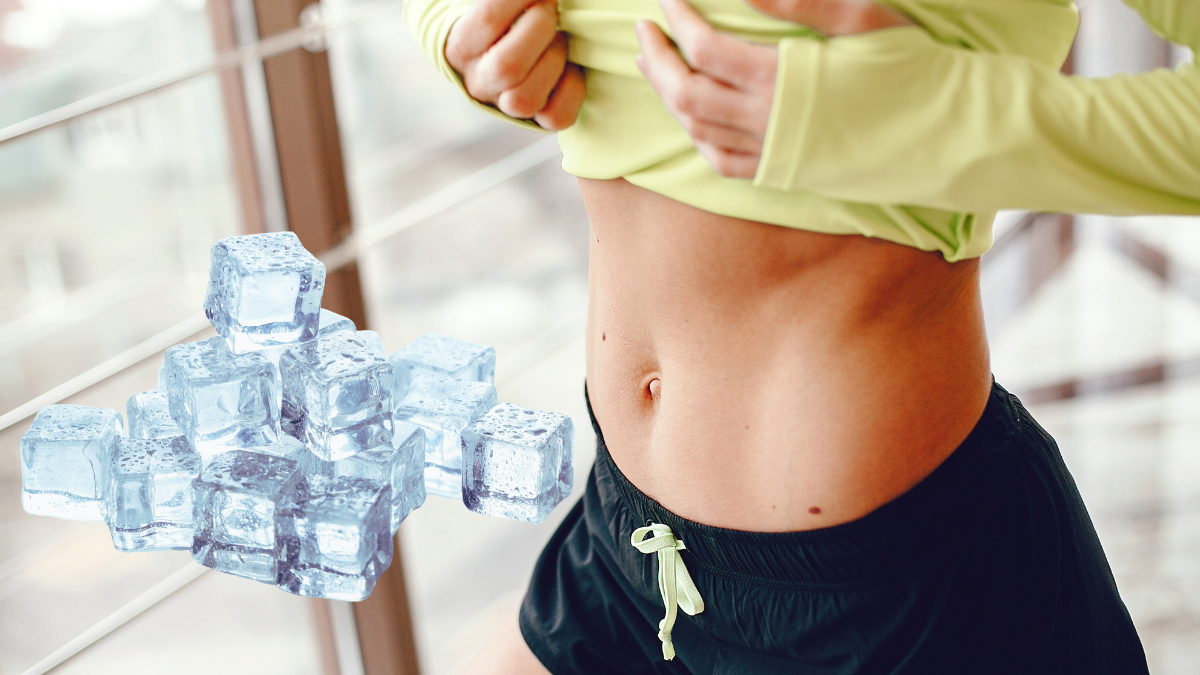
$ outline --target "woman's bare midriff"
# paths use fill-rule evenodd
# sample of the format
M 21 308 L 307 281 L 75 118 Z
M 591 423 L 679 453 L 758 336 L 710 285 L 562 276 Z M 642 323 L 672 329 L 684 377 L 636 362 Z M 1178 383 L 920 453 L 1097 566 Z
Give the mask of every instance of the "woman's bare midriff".
M 985 407 L 991 381 L 975 260 L 949 264 L 940 255 L 861 236 L 829 235 L 730 218 L 702 211 L 624 182 L 580 179 L 591 223 L 587 382 L 591 403 L 615 463 L 638 488 L 678 515 L 704 524 L 753 531 L 795 531 L 826 527 L 858 519 L 909 490 L 945 460 L 970 432 Z

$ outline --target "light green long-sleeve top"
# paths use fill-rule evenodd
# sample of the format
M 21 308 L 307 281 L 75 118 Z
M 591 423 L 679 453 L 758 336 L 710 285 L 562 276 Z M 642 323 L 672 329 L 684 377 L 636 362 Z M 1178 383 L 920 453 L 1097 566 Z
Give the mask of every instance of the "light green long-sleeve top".
M 822 195 L 798 183 L 800 174 L 785 167 L 807 149 L 798 120 L 813 120 L 810 94 L 818 89 L 881 87 L 896 91 L 895 83 L 822 80 L 814 75 L 816 65 L 825 64 L 837 41 L 825 42 L 809 28 L 762 15 L 740 0 L 695 0 L 692 4 L 714 27 L 749 40 L 780 46 L 782 58 L 771 129 L 762 164 L 784 170 L 768 172 L 756 182 L 721 177 L 712 170 L 637 68 L 634 60 L 639 50 L 634 28 L 637 21 L 650 19 L 669 30 L 655 0 L 560 0 L 560 28 L 570 35 L 569 59 L 585 68 L 587 94 L 576 124 L 559 134 L 564 170 L 577 176 L 600 179 L 623 177 L 632 183 L 687 204 L 718 214 L 827 233 L 865 235 L 940 253 L 950 262 L 979 256 L 990 247 L 993 212 L 964 213 L 925 207 L 879 205 L 917 203 L 904 197 L 882 200 Z M 915 19 L 936 41 L 962 49 L 1009 55 L 1051 71 L 1066 58 L 1079 21 L 1071 0 L 888 0 L 888 4 Z M 407 24 L 442 72 L 462 88 L 461 80 L 444 58 L 444 48 L 451 26 L 468 9 L 472 0 L 408 0 L 404 11 Z M 903 29 L 901 33 L 927 39 L 919 29 Z M 794 77 L 800 71 L 813 77 Z M 770 180 L 780 174 L 787 180 Z
M 1200 71 L 1195 66 L 1095 79 L 1063 76 L 1049 65 L 1009 55 L 981 53 L 947 47 L 915 28 L 901 28 L 824 42 L 784 41 L 781 46 L 778 94 L 755 185 L 789 191 L 803 189 L 840 199 L 887 202 L 900 201 L 953 210 L 986 211 L 1005 208 L 1122 215 L 1147 213 L 1200 215 Z M 1163 37 L 1196 49 L 1200 46 L 1200 4 L 1195 0 L 1125 0 Z

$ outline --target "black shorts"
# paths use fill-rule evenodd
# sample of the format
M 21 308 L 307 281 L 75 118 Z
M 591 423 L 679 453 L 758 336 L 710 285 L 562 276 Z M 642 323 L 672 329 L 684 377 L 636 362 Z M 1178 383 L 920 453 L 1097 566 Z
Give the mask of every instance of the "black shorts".
M 635 488 L 613 463 L 597 425 L 597 456 L 584 493 L 542 553 L 520 610 L 519 627 L 529 648 L 554 675 L 623 673 L 988 674 L 1147 674 L 1144 652 L 1079 493 L 1053 441 L 1013 396 L 996 385 L 982 417 L 967 439 L 941 466 L 908 493 L 857 521 L 821 530 L 790 533 L 754 533 L 705 526 L 674 515 Z M 677 658 L 665 662 L 656 630 L 665 613 L 657 582 L 657 558 L 634 550 L 630 533 L 650 521 L 665 524 L 687 545 L 681 555 L 706 605 L 695 617 L 680 613 L 673 634 Z

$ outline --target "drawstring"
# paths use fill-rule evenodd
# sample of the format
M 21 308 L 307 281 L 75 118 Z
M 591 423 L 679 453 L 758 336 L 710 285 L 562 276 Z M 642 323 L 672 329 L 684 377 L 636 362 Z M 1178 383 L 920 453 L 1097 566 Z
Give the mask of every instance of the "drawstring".
M 677 615 L 676 605 L 690 616 L 703 612 L 704 603 L 678 551 L 687 549 L 684 542 L 676 538 L 668 525 L 652 524 L 634 530 L 631 540 L 632 545 L 643 554 L 658 553 L 658 581 L 667 615 L 660 623 L 658 636 L 662 643 L 664 660 L 673 660 L 675 653 L 671 636 Z M 650 539 L 644 539 L 649 533 L 654 533 Z

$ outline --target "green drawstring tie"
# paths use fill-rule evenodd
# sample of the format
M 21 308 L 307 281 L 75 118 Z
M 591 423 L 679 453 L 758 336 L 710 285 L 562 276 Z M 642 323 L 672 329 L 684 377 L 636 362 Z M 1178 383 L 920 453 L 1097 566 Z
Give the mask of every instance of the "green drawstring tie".
M 658 582 L 666 610 L 666 617 L 660 622 L 658 636 L 662 643 L 664 660 L 673 660 L 675 653 L 671 636 L 677 615 L 677 606 L 690 616 L 703 612 L 704 603 L 678 551 L 687 549 L 684 542 L 676 538 L 668 525 L 652 523 L 648 526 L 636 529 L 631 538 L 632 545 L 639 551 L 645 554 L 657 552 L 659 565 Z M 644 539 L 649 533 L 654 533 L 650 539 Z

